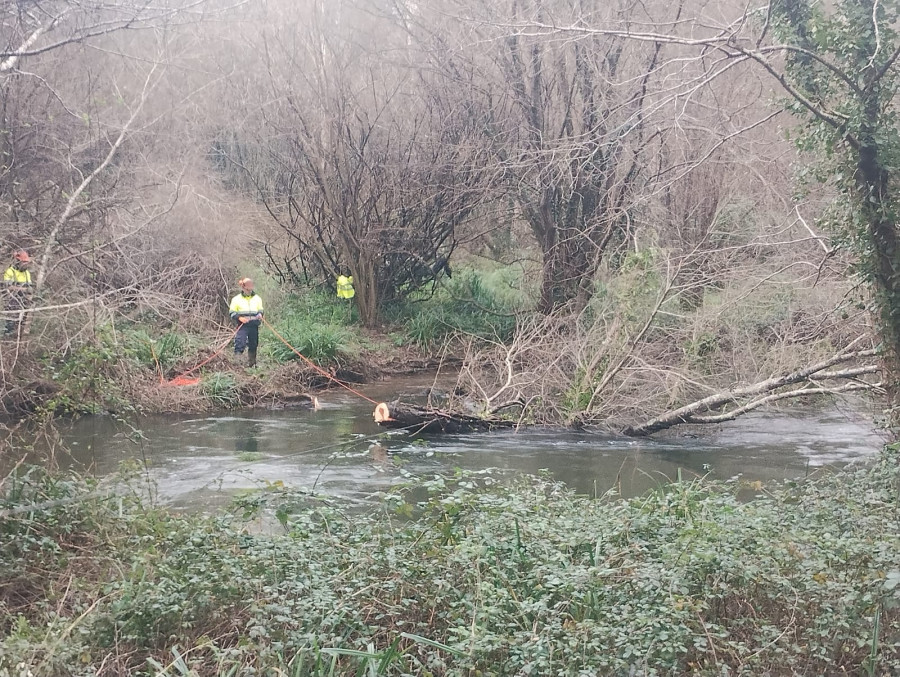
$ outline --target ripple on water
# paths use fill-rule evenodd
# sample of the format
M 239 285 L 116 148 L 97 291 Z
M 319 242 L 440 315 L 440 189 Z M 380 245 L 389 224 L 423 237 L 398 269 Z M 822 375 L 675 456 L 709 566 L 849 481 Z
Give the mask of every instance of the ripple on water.
M 865 416 L 836 407 L 759 412 L 723 425 L 677 429 L 647 440 L 551 428 L 464 435 L 433 436 L 414 440 L 400 431 L 382 431 L 373 424 L 370 404 L 333 392 L 321 396 L 322 410 L 262 411 L 204 417 L 147 417 L 140 425 L 146 439 L 138 446 L 109 419 L 95 418 L 76 422 L 64 433 L 77 463 L 99 474 L 114 472 L 124 458 L 147 459 L 161 498 L 180 506 L 208 506 L 227 502 L 236 492 L 258 488 L 274 482 L 315 489 L 356 502 L 406 479 L 400 472 L 426 477 L 460 467 L 475 470 L 490 468 L 533 474 L 545 469 L 580 492 L 602 492 L 612 487 L 627 495 L 641 492 L 679 475 L 710 475 L 722 479 L 738 475 L 748 480 L 776 480 L 804 475 L 810 467 L 837 465 L 875 453 L 885 441 L 873 429 Z M 382 460 L 373 459 L 368 447 L 378 440 Z

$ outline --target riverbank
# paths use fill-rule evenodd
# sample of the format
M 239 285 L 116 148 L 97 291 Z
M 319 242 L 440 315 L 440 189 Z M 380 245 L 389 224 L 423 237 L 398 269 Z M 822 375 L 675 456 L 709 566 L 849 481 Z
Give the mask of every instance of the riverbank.
M 18 362 L 15 387 L 6 392 L 2 407 L 12 419 L 49 415 L 202 413 L 214 410 L 244 408 L 276 409 L 310 405 L 316 392 L 340 386 L 336 383 L 362 384 L 400 375 L 416 374 L 459 365 L 459 360 L 444 354 L 435 356 L 415 344 L 399 345 L 386 335 L 370 332 L 353 344 L 303 345 L 304 353 L 315 357 L 319 370 L 286 351 L 279 352 L 272 336 L 264 336 L 257 367 L 246 367 L 246 356 L 233 356 L 229 345 L 222 348 L 221 335 L 190 335 L 173 339 L 171 333 L 155 339 L 141 334 L 138 338 L 101 336 L 97 343 L 86 343 L 57 361 L 43 356 L 23 355 Z
M 373 382 L 389 376 L 418 373 L 460 363 L 465 341 L 482 339 L 507 340 L 515 325 L 514 311 L 524 301 L 506 298 L 502 289 L 489 288 L 483 281 L 489 277 L 465 270 L 433 293 L 394 307 L 378 329 L 366 329 L 359 324 L 353 308 L 316 289 L 288 291 L 265 274 L 254 275 L 266 303 L 267 323 L 261 328 L 258 366 L 251 369 L 232 357 L 229 343 L 234 328 L 203 321 L 185 322 L 140 314 L 95 326 L 87 333 L 83 327 L 40 326 L 25 343 L 0 342 L 0 356 L 7 371 L 6 387 L 0 395 L 0 410 L 14 418 L 101 413 L 185 413 L 237 407 L 266 408 L 290 406 L 309 401 L 308 395 L 334 384 L 299 358 L 294 349 L 335 378 L 352 383 Z M 173 386 L 172 381 L 183 374 L 192 380 L 189 385 Z
M 264 354 L 255 368 L 245 366 L 246 356 L 236 358 L 228 352 L 212 361 L 187 384 L 180 384 L 177 376 L 160 381 L 152 377 L 129 390 L 128 398 L 142 414 L 179 413 L 200 413 L 226 409 L 279 409 L 314 406 L 316 395 L 329 390 L 350 388 L 365 395 L 366 385 L 401 376 L 432 373 L 439 368 L 451 369 L 459 363 L 458 359 L 431 356 L 414 346 L 391 346 L 373 336 L 371 344 L 358 347 L 351 354 L 324 361 L 318 369 L 299 359 L 280 362 Z
M 419 486 L 429 497 L 413 504 L 410 494 L 397 490 L 368 515 L 345 516 L 339 505 L 279 486 L 244 496 L 229 511 L 214 515 L 180 515 L 146 504 L 140 478 L 133 478 L 130 491 L 113 493 L 96 483 L 32 473 L 4 482 L 0 534 L 0 674 L 172 674 L 405 674 L 425 675 L 618 674 L 892 674 L 900 670 L 897 605 L 900 576 L 900 479 L 897 449 L 888 449 L 872 462 L 809 480 L 759 488 L 757 501 L 738 501 L 739 482 L 681 481 L 633 499 L 579 497 L 552 481 L 474 473 L 434 479 Z M 274 534 L 260 531 L 260 520 L 275 527 Z

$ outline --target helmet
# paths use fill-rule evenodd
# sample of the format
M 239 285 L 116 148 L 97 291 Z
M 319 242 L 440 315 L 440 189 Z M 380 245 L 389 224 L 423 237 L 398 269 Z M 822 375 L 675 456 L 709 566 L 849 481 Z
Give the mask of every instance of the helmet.
M 16 252 L 14 259 L 19 262 L 26 263 L 31 261 L 30 257 L 27 251 L 23 250 L 20 250 Z

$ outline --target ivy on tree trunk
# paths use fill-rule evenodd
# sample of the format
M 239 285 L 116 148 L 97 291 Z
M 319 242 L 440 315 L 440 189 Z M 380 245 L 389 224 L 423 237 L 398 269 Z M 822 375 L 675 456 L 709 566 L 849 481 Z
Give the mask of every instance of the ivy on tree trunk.
M 777 0 L 770 5 L 775 28 L 785 42 L 786 66 L 779 79 L 793 99 L 792 110 L 810 119 L 810 127 L 800 141 L 806 147 L 818 151 L 826 170 L 818 173 L 834 183 L 840 197 L 831 213 L 839 238 L 857 248 L 860 274 L 871 283 L 879 320 L 885 364 L 884 384 L 889 396 L 893 423 L 900 421 L 900 247 L 897 224 L 898 190 L 890 172 L 900 158 L 900 138 L 897 131 L 895 99 L 898 81 L 897 60 L 900 55 L 900 37 L 895 29 L 900 3 L 896 0 L 842 0 L 829 9 L 808 0 Z M 774 72 L 774 67 L 759 52 L 743 51 Z

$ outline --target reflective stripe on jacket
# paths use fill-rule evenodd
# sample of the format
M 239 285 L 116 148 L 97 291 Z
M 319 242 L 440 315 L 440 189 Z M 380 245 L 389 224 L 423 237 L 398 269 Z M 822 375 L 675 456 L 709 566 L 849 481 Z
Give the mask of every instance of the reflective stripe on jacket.
M 242 293 L 235 296 L 231 302 L 229 311 L 232 318 L 235 319 L 242 316 L 253 316 L 263 312 L 263 303 L 260 296 L 254 292 L 249 296 Z
M 5 272 L 3 276 L 4 283 L 9 286 L 16 285 L 31 286 L 32 283 L 30 271 L 26 270 L 20 270 L 11 265 Z
M 349 299 L 354 297 L 355 293 L 352 276 L 346 276 L 342 275 L 337 278 L 337 294 L 339 298 L 344 298 Z

